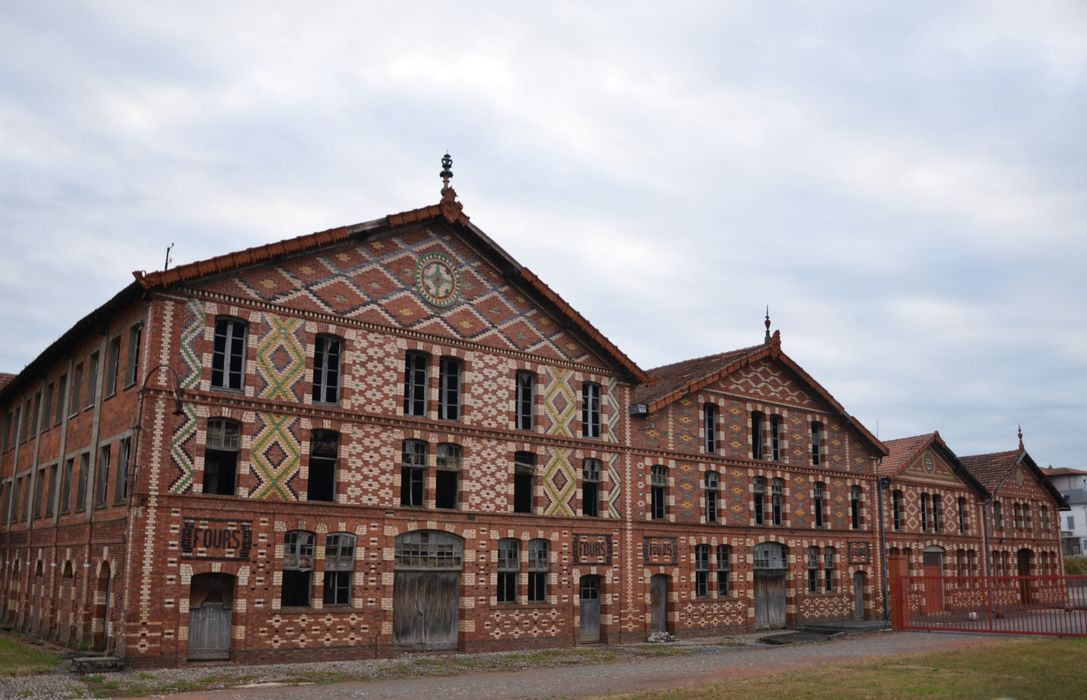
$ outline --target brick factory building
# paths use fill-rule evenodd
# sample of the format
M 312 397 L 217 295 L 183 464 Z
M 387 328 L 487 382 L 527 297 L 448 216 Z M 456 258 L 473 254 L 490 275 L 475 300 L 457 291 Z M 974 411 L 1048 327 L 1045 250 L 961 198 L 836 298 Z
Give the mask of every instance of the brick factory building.
M 993 491 L 1030 504 L 1039 528 L 1016 524 L 1014 551 L 1038 551 L 1026 564 L 1032 571 L 1059 564 L 1058 506 L 1024 451 L 957 460 L 936 435 L 891 442 L 890 452 L 787 354 L 769 327 L 759 345 L 645 371 L 553 291 L 469 221 L 448 182 L 446 161 L 440 204 L 144 275 L 83 319 L 16 376 L 0 376 L 0 621 L 38 637 L 113 652 L 130 665 L 170 665 L 211 658 L 246 662 L 388 655 L 403 650 L 444 649 L 475 651 L 644 640 L 655 630 L 687 635 L 792 627 L 815 621 L 884 618 L 882 537 L 892 546 L 951 551 L 983 551 L 982 500 Z M 900 526 L 921 529 L 914 506 L 938 491 L 935 509 L 950 526 L 963 511 L 969 528 L 948 538 L 906 537 Z M 1000 465 L 1024 475 L 1007 482 Z M 961 558 L 975 570 L 987 561 Z

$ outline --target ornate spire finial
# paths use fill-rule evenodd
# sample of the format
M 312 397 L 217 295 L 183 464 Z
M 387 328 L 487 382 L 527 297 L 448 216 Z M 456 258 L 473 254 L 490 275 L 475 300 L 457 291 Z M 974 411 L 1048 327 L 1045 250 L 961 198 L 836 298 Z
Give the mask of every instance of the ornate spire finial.
M 765 335 L 764 342 L 769 343 L 771 340 L 771 335 L 770 331 L 771 323 L 769 315 L 769 309 L 768 304 L 766 308 L 766 313 L 764 322 L 765 328 Z
M 440 174 L 443 182 L 443 190 L 450 186 L 450 180 L 453 175 L 451 168 L 452 166 L 452 158 L 448 152 L 442 157 L 441 161 L 443 169 Z
M 1024 448 L 1023 437 L 1023 432 L 1020 424 L 1018 430 L 1019 449 L 1021 452 Z

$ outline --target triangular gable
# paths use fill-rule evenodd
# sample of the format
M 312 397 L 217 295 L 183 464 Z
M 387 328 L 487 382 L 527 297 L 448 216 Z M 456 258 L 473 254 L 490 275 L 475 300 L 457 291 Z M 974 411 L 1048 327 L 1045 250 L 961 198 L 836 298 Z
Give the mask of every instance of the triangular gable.
M 716 384 L 731 382 L 742 389 L 745 382 L 752 382 L 751 372 L 758 370 L 760 363 L 768 362 L 785 369 L 789 377 L 788 382 L 780 379 L 770 388 L 783 394 L 780 398 L 787 401 L 787 393 L 799 391 L 814 396 L 834 412 L 866 442 L 881 454 L 887 454 L 887 448 L 859 422 L 846 412 L 833 396 L 781 350 L 780 332 L 775 332 L 768 342 L 761 345 L 682 362 L 650 370 L 653 381 L 638 388 L 635 395 L 635 404 L 640 404 L 645 413 L 657 412 L 685 396 Z
M 1019 450 L 961 457 L 961 461 L 965 468 L 978 478 L 994 496 L 1002 495 L 1004 488 L 1024 487 L 1029 483 L 1045 491 L 1062 510 L 1067 510 L 1069 506 L 1065 498 L 1047 478 L 1021 444 Z
M 881 475 L 914 480 L 961 485 L 973 490 L 982 497 L 987 493 L 985 488 L 964 466 L 943 440 L 938 431 L 928 434 L 884 441 L 889 451 L 888 455 L 882 460 L 877 470 Z
M 134 273 L 145 290 L 180 285 L 367 322 L 552 357 L 558 360 L 595 364 L 594 357 L 636 381 L 647 381 L 647 374 L 528 269 L 520 265 L 464 216 L 451 188 L 444 189 L 442 203 L 362 224 L 332 229 L 150 274 Z

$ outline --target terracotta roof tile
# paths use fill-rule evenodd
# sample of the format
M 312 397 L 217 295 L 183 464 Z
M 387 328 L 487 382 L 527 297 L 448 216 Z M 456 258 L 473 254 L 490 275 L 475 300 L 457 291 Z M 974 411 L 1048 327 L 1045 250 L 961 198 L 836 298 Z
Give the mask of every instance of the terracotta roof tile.
M 1087 475 L 1087 470 L 1083 470 L 1074 468 L 1062 467 L 1050 467 L 1042 470 L 1044 475 L 1051 476 L 1066 476 Z M 0 386 L 2 386 L 2 380 L 0 380 Z
M 888 448 L 889 452 L 877 469 L 877 473 L 881 475 L 895 475 L 910 463 L 926 448 L 938 440 L 940 445 L 944 444 L 937 431 L 933 433 L 890 440 L 882 440 L 883 444 Z
M 16 375 L 8 373 L 0 373 L 0 391 L 8 384 L 15 379 Z
M 963 465 L 985 488 L 991 492 L 998 488 L 1005 476 L 1018 461 L 1023 453 L 1018 450 L 1011 451 L 959 457 L 960 461 Z
M 638 387 L 635 392 L 634 403 L 652 404 L 673 394 L 727 366 L 749 354 L 765 348 L 764 344 L 686 360 L 655 368 L 647 371 L 652 383 Z

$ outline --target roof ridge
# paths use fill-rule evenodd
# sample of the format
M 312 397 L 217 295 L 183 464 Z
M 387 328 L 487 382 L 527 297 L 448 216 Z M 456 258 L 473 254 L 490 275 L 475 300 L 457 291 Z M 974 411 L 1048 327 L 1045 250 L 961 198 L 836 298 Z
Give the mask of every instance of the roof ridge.
M 960 459 L 977 458 L 997 456 L 1016 454 L 1020 454 L 1022 451 L 1018 449 L 1014 449 L 1012 450 L 1007 450 L 1003 451 L 970 455 L 963 455 L 959 457 Z
M 717 358 L 736 353 L 750 351 L 765 346 L 767 343 L 761 343 L 756 345 L 733 349 L 677 361 L 645 370 L 649 373 L 687 363 Z

